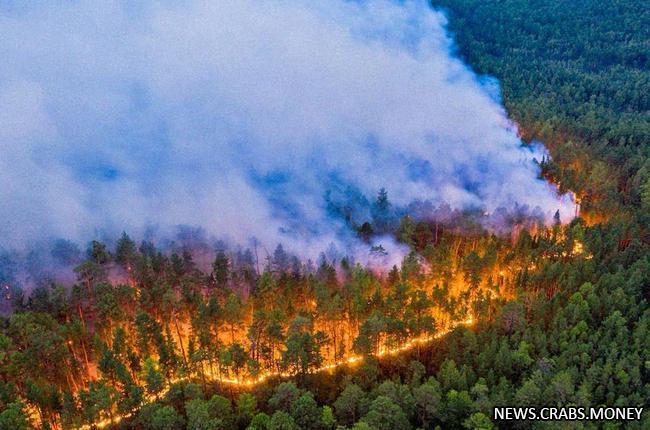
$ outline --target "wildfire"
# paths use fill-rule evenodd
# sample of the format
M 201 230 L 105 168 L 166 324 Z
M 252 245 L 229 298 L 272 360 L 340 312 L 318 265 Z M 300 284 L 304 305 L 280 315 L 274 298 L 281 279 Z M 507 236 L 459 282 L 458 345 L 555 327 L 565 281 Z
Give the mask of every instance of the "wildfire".
M 471 316 L 465 320 L 452 324 L 450 328 L 440 331 L 432 336 L 423 336 L 407 340 L 401 345 L 391 348 L 385 348 L 370 356 L 381 357 L 395 355 L 402 353 L 440 338 L 452 331 L 455 328 L 459 326 L 472 326 L 475 321 Z M 212 375 L 211 381 L 217 381 L 221 383 L 242 387 L 251 388 L 263 383 L 269 379 L 277 377 L 286 378 L 296 375 L 286 372 L 267 372 L 255 378 L 232 378 L 216 377 Z M 313 374 L 329 371 L 332 371 L 343 366 L 354 366 L 359 364 L 364 361 L 364 356 L 358 355 L 354 355 L 336 362 L 313 369 L 308 373 Z M 93 424 L 95 425 L 84 425 L 78 428 L 78 430 L 89 430 L 93 428 L 104 428 L 108 426 L 117 424 L 126 418 L 130 418 L 130 414 L 125 415 L 115 416 L 111 419 L 104 419 Z M 182 377 L 170 380 L 168 387 L 159 395 L 165 396 L 173 384 L 189 380 L 189 377 Z M 157 397 L 150 395 L 146 397 L 146 402 L 154 402 Z
M 593 255 L 589 253 L 586 252 L 584 246 L 580 241 L 576 240 L 575 239 L 574 244 L 572 251 L 572 255 L 577 256 L 575 255 L 580 255 L 584 257 L 586 259 L 592 259 Z

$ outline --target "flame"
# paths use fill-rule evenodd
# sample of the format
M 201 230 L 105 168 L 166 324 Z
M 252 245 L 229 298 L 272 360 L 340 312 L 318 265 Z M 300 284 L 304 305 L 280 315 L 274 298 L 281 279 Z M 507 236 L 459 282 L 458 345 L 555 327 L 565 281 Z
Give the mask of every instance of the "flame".
M 370 356 L 381 357 L 395 355 L 410 350 L 414 348 L 431 342 L 444 336 L 457 327 L 462 326 L 472 326 L 475 322 L 473 317 L 469 316 L 466 320 L 451 324 L 450 328 L 440 331 L 433 335 L 414 338 L 408 340 L 396 347 L 383 349 Z M 251 388 L 263 383 L 269 379 L 277 377 L 288 378 L 296 375 L 288 372 L 267 372 L 255 378 L 232 378 L 216 377 L 212 375 L 211 382 L 218 382 L 235 386 Z M 359 355 L 353 355 L 339 361 L 313 369 L 308 373 L 312 374 L 321 373 L 326 371 L 330 372 L 342 366 L 355 366 L 363 362 L 365 356 Z M 78 430 L 90 430 L 94 427 L 99 429 L 104 428 L 110 425 L 114 425 L 131 416 L 129 413 L 124 415 L 114 416 L 112 420 L 107 418 L 96 422 L 92 425 L 85 425 L 78 427 Z M 168 385 L 159 396 L 165 396 L 169 391 L 171 386 L 179 382 L 188 381 L 190 377 L 178 377 L 170 380 Z M 155 401 L 156 397 L 148 394 L 145 398 L 145 403 L 151 403 Z

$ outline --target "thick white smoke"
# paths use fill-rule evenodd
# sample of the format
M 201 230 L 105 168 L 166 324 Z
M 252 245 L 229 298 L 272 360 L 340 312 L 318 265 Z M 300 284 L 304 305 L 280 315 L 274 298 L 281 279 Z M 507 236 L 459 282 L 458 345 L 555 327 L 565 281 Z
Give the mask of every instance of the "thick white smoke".
M 270 246 L 282 241 L 297 252 L 335 242 L 340 226 L 326 210 L 325 195 L 341 200 L 353 195 L 373 196 L 384 186 L 394 206 L 404 206 L 416 199 L 448 203 L 453 207 L 476 206 L 488 211 L 517 204 L 540 208 L 549 219 L 558 208 L 566 221 L 572 212 L 568 201 L 559 202 L 553 188 L 539 178 L 533 157 L 541 157 L 541 150 L 522 147 L 514 126 L 469 69 L 452 55 L 452 43 L 445 29 L 445 17 L 422 2 L 277 0 L 197 1 L 172 2 L 47 2 L 43 5 L 10 3 L 0 8 L 0 246 L 15 247 L 45 237 L 66 237 L 84 242 L 102 232 L 139 231 L 150 225 L 163 230 L 178 224 L 203 226 L 208 232 L 242 242 L 253 236 Z

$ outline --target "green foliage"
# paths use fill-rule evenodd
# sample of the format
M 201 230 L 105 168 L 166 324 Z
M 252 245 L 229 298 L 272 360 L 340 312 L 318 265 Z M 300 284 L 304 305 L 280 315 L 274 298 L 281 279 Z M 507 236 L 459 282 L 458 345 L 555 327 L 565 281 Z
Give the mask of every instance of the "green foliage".
M 459 52 L 478 73 L 497 77 L 500 81 L 504 103 L 509 113 L 522 127 L 522 132 L 527 139 L 538 139 L 550 146 L 554 161 L 543 164 L 546 174 L 556 180 L 562 188 L 577 191 L 582 200 L 583 210 L 597 209 L 606 212 L 621 204 L 638 203 L 638 187 L 647 171 L 644 167 L 650 153 L 647 143 L 650 139 L 650 77 L 647 54 L 650 50 L 649 13 L 642 0 L 624 0 L 613 2 L 555 0 L 531 3 L 525 0 L 508 0 L 501 2 L 487 2 L 479 0 L 433 0 L 432 5 L 446 9 L 450 16 L 450 26 L 456 40 Z
M 442 397 L 440 385 L 435 378 L 430 378 L 426 383 L 414 388 L 413 395 L 415 403 L 417 422 L 425 428 L 429 428 L 434 421 L 442 419 Z
M 282 362 L 285 368 L 304 375 L 311 369 L 319 367 L 322 362 L 321 346 L 325 338 L 324 332 L 320 332 L 313 333 L 311 326 L 311 322 L 302 317 L 298 317 L 292 322 L 286 342 L 286 349 L 283 353 Z
M 177 430 L 185 427 L 185 419 L 171 406 L 163 406 L 156 410 L 151 419 L 151 424 L 150 426 L 152 430 Z
M 336 400 L 333 404 L 337 418 L 341 424 L 349 426 L 356 422 L 367 412 L 368 404 L 366 396 L 363 390 L 357 384 L 347 384 Z
M 383 396 L 392 400 L 395 404 L 399 405 L 404 414 L 410 419 L 414 416 L 415 410 L 415 401 L 411 393 L 411 389 L 408 385 L 400 384 L 390 381 L 385 381 L 378 386 L 373 392 L 372 395 L 376 397 Z
M 331 407 L 326 405 L 322 409 L 322 414 L 321 418 L 320 427 L 324 430 L 333 430 L 336 426 L 337 422 Z
M 250 424 L 246 429 L 249 430 L 268 430 L 270 425 L 271 418 L 265 413 L 262 412 L 255 415 L 252 420 Z
M 525 1 L 437 0 L 432 3 L 447 9 L 458 52 L 474 69 L 500 79 L 505 106 L 526 140 L 539 139 L 548 145 L 552 158 L 539 160 L 542 174 L 579 198 L 583 218 L 546 228 L 524 213 L 504 216 L 508 237 L 485 231 L 482 211 L 452 211 L 449 207 L 426 208 L 426 220 L 397 211 L 382 188 L 374 202 L 365 201 L 370 219 L 354 219 L 337 207 L 374 255 L 381 256 L 386 250 L 369 245 L 376 234 L 390 234 L 411 250 L 401 264 L 381 276 L 354 262 L 322 256 L 317 265 L 299 260 L 279 244 L 265 262 L 260 249 L 230 250 L 219 245 L 208 273 L 200 271 L 189 249 L 166 255 L 148 241 L 138 246 L 124 232 L 112 253 L 102 242 L 92 241 L 85 262 L 69 251 L 79 281 L 74 286 L 38 285 L 29 295 L 13 289 L 14 313 L 3 322 L 0 337 L 0 430 L 30 428 L 33 410 L 45 428 L 71 428 L 128 415 L 122 426 L 146 429 L 337 429 L 489 429 L 512 424 L 490 422 L 492 405 L 546 406 L 645 405 L 649 397 L 650 314 L 647 306 L 650 277 L 649 45 L 649 13 L 640 0 L 605 2 L 578 0 Z M 245 394 L 218 380 L 254 377 L 267 372 L 296 374 L 295 382 L 270 383 L 258 392 Z M 396 347 L 413 338 L 429 336 L 470 316 L 476 321 L 472 328 L 457 328 L 443 338 L 379 360 L 373 354 Z M 320 366 L 344 359 L 353 352 L 365 355 L 362 363 L 332 373 L 309 374 Z M 115 269 L 129 278 L 122 283 L 109 282 Z M 631 428 L 645 428 L 643 423 L 625 423 Z
M 296 385 L 292 382 L 283 382 L 276 387 L 275 392 L 269 400 L 269 405 L 275 410 L 281 410 L 285 412 L 291 412 L 294 402 L 302 395 L 302 391 L 296 387 Z
M 378 430 L 408 430 L 412 428 L 404 411 L 395 403 L 389 398 L 385 396 L 379 396 L 371 403 L 369 411 L 361 420 L 372 428 Z
M 484 414 L 479 412 L 473 414 L 462 423 L 464 427 L 469 430 L 490 430 L 494 429 L 494 425 L 491 421 L 489 417 Z
M 145 381 L 147 392 L 152 395 L 158 395 L 162 390 L 164 386 L 165 380 L 163 375 L 158 368 L 158 364 L 153 358 L 149 357 L 144 360 L 141 378 Z
M 225 429 L 232 428 L 235 422 L 235 417 L 230 400 L 220 395 L 214 395 L 207 401 L 208 410 L 211 418 L 219 421 L 219 425 L 212 428 Z
M 268 426 L 268 430 L 299 430 L 299 428 L 292 417 L 284 411 L 276 411 L 272 416 L 269 422 Z
M 187 422 L 187 430 L 212 430 L 211 419 L 207 401 L 200 399 L 194 399 L 186 402 L 185 407 Z
M 249 393 L 243 393 L 238 396 L 236 403 L 237 411 L 237 420 L 240 427 L 246 427 L 257 413 L 257 401 L 254 396 Z
M 230 401 L 220 396 L 215 395 L 208 401 L 201 399 L 194 399 L 185 403 L 185 409 L 187 420 L 187 430 L 227 430 L 233 428 L 235 422 L 235 418 L 232 412 Z
M 13 403 L 9 403 L 0 414 L 0 430 L 27 430 L 31 428 L 28 419 L 28 417 L 24 409 L 24 405 L 18 401 Z
M 309 393 L 305 393 L 294 402 L 291 407 L 291 416 L 300 428 L 317 428 L 320 426 L 322 417 L 322 412 L 314 399 L 313 394 Z
M 87 423 L 92 423 L 98 420 L 108 417 L 112 419 L 114 412 L 116 402 L 118 398 L 118 393 L 116 389 L 102 381 L 90 383 L 88 390 L 84 390 L 79 393 L 79 397 L 81 401 L 81 407 L 82 413 Z

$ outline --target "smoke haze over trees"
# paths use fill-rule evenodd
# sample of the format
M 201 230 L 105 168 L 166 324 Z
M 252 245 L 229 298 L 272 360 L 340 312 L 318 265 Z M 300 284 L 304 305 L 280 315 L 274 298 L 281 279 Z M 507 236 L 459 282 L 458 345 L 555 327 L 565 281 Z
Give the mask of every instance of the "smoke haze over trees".
M 495 81 L 474 76 L 452 56 L 441 15 L 409 2 L 281 2 L 263 1 L 208 6 L 197 3 L 62 3 L 55 6 L 27 6 L 11 1 L 0 3 L 0 48 L 7 59 L 0 64 L 0 143 L 0 248 L 59 234 L 89 243 L 86 249 L 70 240 L 51 239 L 20 252 L 0 252 L 0 288 L 11 313 L 0 308 L 0 430 L 105 428 L 147 430 L 309 430 L 650 428 L 648 410 L 636 421 L 498 421 L 492 416 L 493 406 L 544 407 L 647 406 L 650 393 L 650 147 L 648 139 L 650 13 L 643 0 L 500 0 L 436 0 L 449 18 L 459 54 L 478 72 L 495 76 L 503 86 L 503 101 L 525 141 L 541 139 L 553 157 L 517 169 L 516 154 L 526 160 L 537 152 L 521 148 L 497 102 Z M 562 191 L 571 190 L 581 204 L 578 218 L 545 206 L 538 170 Z M 384 262 L 387 272 L 329 249 L 314 260 L 304 248 L 318 248 L 333 238 Z M 501 210 L 489 205 L 522 188 L 520 204 Z M 438 138 L 446 125 L 457 141 Z M 541 225 L 535 206 L 539 204 L 548 224 Z M 412 136 L 433 130 L 434 135 L 418 140 Z M 67 278 L 49 276 L 66 267 Z M 503 181 L 503 193 L 487 191 Z M 461 199 L 469 194 L 486 207 Z M 235 240 L 218 240 L 225 231 Z M 463 181 L 475 173 L 480 182 Z
M 200 226 L 210 234 L 245 244 L 253 236 L 271 247 L 280 241 L 302 255 L 313 255 L 333 244 L 348 246 L 346 223 L 362 223 L 372 216 L 372 200 L 381 187 L 387 188 L 395 211 L 417 200 L 491 212 L 500 207 L 524 207 L 549 221 L 558 208 L 566 222 L 574 212 L 567 198 L 559 202 L 552 187 L 539 178 L 538 164 L 546 152 L 539 146 L 523 147 L 514 126 L 492 96 L 495 83 L 479 78 L 453 56 L 444 15 L 427 7 L 424 2 L 331 2 L 322 6 L 309 1 L 245 2 L 101 2 L 35 4 L 7 3 L 0 10 L 0 52 L 4 60 L 0 66 L 0 141 L 4 142 L 0 162 L 0 247 L 20 247 L 44 238 L 61 237 L 83 243 L 102 234 L 116 237 L 124 229 L 142 238 L 147 230 L 165 234 L 178 224 Z

